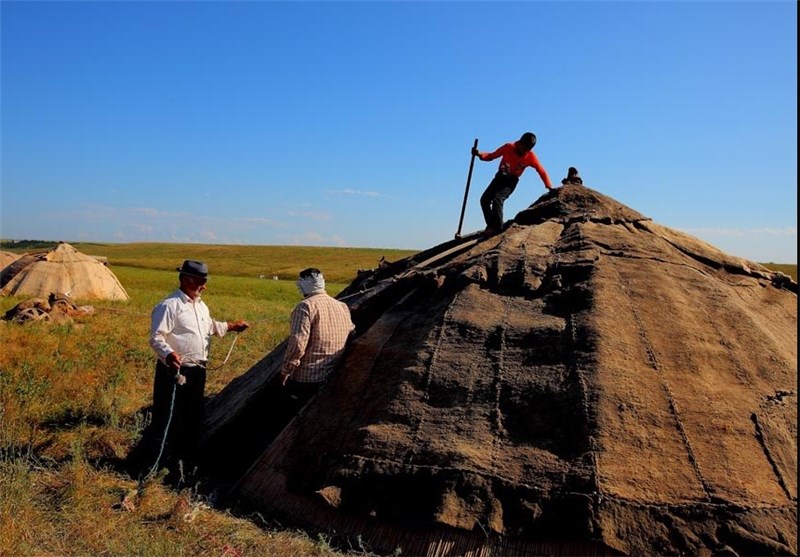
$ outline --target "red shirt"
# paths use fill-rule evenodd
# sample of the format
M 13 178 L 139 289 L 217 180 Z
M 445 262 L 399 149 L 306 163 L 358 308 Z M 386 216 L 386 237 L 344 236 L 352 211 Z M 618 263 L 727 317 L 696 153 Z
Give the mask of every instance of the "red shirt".
M 501 162 L 499 166 L 499 171 L 519 178 L 527 167 L 531 167 L 535 169 L 547 188 L 552 187 L 550 180 L 545 170 L 540 163 L 533 151 L 528 151 L 524 155 L 520 156 L 516 151 L 514 142 L 510 142 L 503 145 L 493 152 L 480 155 L 479 158 L 484 161 L 490 161 L 502 156 Z

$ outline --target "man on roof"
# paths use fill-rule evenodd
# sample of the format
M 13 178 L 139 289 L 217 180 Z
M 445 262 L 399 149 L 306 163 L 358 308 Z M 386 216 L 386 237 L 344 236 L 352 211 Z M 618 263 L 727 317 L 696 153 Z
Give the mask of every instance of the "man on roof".
M 532 150 L 536 143 L 536 136 L 531 132 L 524 132 L 518 141 L 506 143 L 491 153 L 481 152 L 473 147 L 472 154 L 483 161 L 491 161 L 502 157 L 496 174 L 480 198 L 480 202 L 486 224 L 485 235 L 489 236 L 502 232 L 503 218 L 503 204 L 515 189 L 520 178 L 526 168 L 531 167 L 537 171 L 547 190 L 553 187 L 547 173 Z

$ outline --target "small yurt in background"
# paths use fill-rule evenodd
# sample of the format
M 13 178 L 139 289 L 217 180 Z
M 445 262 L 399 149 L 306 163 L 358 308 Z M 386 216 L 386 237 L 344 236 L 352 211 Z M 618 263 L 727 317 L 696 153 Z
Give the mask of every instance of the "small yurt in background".
M 2 269 L 20 257 L 19 255 L 11 252 L 4 251 L 0 251 L 0 269 Z
M 69 244 L 61 242 L 54 250 L 45 253 L 27 254 L 6 265 L 0 272 L 0 296 L 17 296 L 46 297 L 53 293 L 65 294 L 74 300 L 128 300 L 129 296 L 113 272 L 101 261 L 94 257 L 82 253 Z

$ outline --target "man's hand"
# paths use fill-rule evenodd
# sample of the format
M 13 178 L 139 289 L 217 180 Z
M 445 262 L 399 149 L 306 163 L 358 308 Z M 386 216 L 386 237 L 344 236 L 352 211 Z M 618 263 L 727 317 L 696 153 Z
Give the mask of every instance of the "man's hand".
M 281 373 L 281 384 L 282 386 L 286 386 L 287 382 L 288 381 L 290 377 L 290 373 L 283 371 Z
M 178 385 L 184 385 L 186 382 L 186 377 L 180 373 L 180 369 L 182 362 L 180 355 L 176 352 L 172 351 L 166 358 L 166 364 L 170 367 L 176 370 L 176 374 L 175 379 Z
M 165 359 L 167 366 L 171 367 L 177 370 L 179 370 L 182 364 L 181 356 L 176 352 L 172 351 Z
M 473 147 L 471 151 L 471 154 L 476 157 L 480 157 L 480 153 L 478 149 L 474 147 Z
M 240 332 L 245 330 L 249 327 L 249 323 L 244 320 L 239 320 L 235 321 L 226 323 L 229 331 Z

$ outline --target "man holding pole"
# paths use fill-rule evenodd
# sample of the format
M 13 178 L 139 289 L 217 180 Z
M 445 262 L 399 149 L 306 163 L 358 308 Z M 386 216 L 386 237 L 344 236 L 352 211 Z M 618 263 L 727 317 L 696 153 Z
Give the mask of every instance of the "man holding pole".
M 472 150 L 472 155 L 483 161 L 492 161 L 502 156 L 497 173 L 479 200 L 487 227 L 484 233 L 488 237 L 502 231 L 503 219 L 503 204 L 515 189 L 521 175 L 527 167 L 532 167 L 537 171 L 547 190 L 552 190 L 552 185 L 545 170 L 532 150 L 536 142 L 536 136 L 531 132 L 525 132 L 517 141 L 504 144 L 492 153 L 479 152 L 476 145 Z

